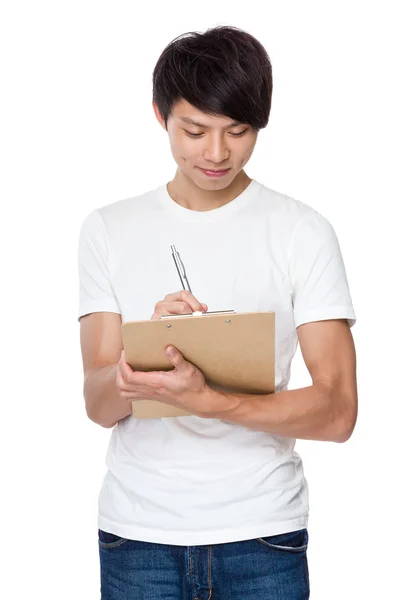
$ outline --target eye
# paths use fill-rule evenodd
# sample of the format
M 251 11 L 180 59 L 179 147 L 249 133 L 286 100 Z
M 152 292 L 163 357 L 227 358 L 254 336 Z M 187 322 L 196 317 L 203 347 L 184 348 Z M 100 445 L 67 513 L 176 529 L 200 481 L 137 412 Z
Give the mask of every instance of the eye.
M 203 133 L 197 133 L 189 132 L 188 130 L 184 130 L 188 136 L 195 138 L 196 138 L 200 137 L 204 135 Z M 244 135 L 248 130 L 248 128 L 238 133 L 229 132 L 231 136 L 235 137 L 239 137 Z
M 236 133 L 230 132 L 231 135 L 235 137 L 238 137 L 244 135 L 248 130 L 248 128 L 238 133 Z
M 187 134 L 188 135 L 191 137 L 200 137 L 204 134 L 200 133 L 193 133 L 186 130 L 184 130 Z

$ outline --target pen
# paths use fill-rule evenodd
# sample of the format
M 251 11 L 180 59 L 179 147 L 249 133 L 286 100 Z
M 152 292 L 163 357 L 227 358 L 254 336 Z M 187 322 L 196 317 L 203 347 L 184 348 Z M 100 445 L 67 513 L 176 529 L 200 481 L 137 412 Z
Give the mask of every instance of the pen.
M 171 245 L 172 254 L 181 282 L 183 289 L 191 292 L 192 294 L 191 288 L 189 283 L 184 265 L 179 254 L 174 245 Z

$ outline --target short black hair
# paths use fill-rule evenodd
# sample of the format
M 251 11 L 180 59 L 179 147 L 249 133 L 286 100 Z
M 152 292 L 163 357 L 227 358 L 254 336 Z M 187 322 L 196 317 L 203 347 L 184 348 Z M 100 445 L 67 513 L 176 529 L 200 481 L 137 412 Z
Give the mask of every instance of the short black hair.
M 182 98 L 206 114 L 226 116 L 234 120 L 250 125 L 258 131 L 267 125 L 271 108 L 273 83 L 271 62 L 265 49 L 259 41 L 247 32 L 233 26 L 218 26 L 207 30 L 205 33 L 190 32 L 177 37 L 166 46 L 159 58 L 153 72 L 153 99 L 156 103 L 166 126 L 173 107 Z

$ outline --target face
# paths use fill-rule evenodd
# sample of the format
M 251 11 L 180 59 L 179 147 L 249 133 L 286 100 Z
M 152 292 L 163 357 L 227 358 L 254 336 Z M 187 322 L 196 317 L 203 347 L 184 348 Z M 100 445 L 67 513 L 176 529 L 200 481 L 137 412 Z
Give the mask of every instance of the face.
M 219 190 L 228 187 L 250 159 L 257 140 L 257 133 L 251 126 L 234 121 L 227 117 L 206 115 L 184 100 L 180 100 L 174 107 L 168 120 L 167 127 L 172 154 L 180 170 L 199 187 L 206 190 Z M 163 120 L 154 103 L 155 114 L 161 125 L 165 128 Z

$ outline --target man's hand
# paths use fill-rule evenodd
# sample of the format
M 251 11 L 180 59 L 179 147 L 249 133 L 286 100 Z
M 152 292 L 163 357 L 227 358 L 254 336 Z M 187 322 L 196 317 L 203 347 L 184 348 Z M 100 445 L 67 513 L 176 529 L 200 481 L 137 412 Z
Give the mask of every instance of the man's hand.
M 209 418 L 215 414 L 220 418 L 219 413 L 226 409 L 226 398 L 207 386 L 204 376 L 200 370 L 190 363 L 186 361 L 180 352 L 172 346 L 167 346 L 166 355 L 175 368 L 171 371 L 141 372 L 135 371 L 126 363 L 124 350 L 118 364 L 116 385 L 120 395 L 129 402 L 140 400 L 154 400 L 175 406 L 200 416 Z
M 197 311 L 206 312 L 208 311 L 208 306 L 199 302 L 189 291 L 185 290 L 166 295 L 164 299 L 155 304 L 154 313 L 151 318 L 153 320 L 158 320 L 163 315 L 180 314 L 193 312 Z
M 210 388 L 206 383 L 205 378 L 201 371 L 192 364 L 185 360 L 181 353 L 174 347 L 168 346 L 166 350 L 166 356 L 175 369 L 168 371 L 142 372 L 135 371 L 126 363 L 124 350 L 122 353 L 117 369 L 116 385 L 120 396 L 129 402 L 141 400 L 154 400 L 178 407 L 202 417 L 209 417 L 224 410 L 225 398 Z M 207 312 L 208 306 L 198 301 L 189 291 L 183 290 L 167 295 L 155 305 L 154 313 L 150 319 L 157 320 L 163 315 L 174 315 L 198 311 Z

